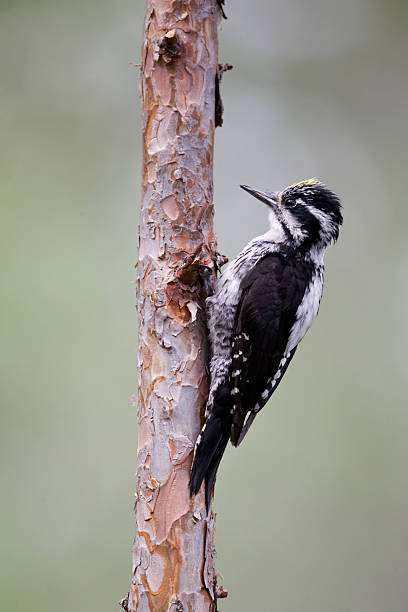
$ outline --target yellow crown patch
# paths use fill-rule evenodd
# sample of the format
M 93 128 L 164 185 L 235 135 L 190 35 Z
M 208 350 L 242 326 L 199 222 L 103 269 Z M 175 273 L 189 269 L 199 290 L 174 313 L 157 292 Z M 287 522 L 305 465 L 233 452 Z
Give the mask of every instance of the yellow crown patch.
M 303 180 L 293 184 L 290 186 L 292 187 L 305 185 L 306 186 L 311 185 L 309 186 L 315 185 L 319 185 L 322 183 L 316 178 L 311 178 L 309 179 Z

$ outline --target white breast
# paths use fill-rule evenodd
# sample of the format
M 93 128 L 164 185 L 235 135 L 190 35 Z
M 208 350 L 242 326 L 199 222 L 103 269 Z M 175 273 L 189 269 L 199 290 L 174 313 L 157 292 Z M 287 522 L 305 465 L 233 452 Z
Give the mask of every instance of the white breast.
M 285 352 L 287 354 L 301 341 L 308 330 L 311 326 L 318 312 L 320 302 L 322 294 L 323 284 L 323 271 L 318 269 L 313 277 L 309 286 L 306 290 L 297 312 L 296 320 L 291 330 Z

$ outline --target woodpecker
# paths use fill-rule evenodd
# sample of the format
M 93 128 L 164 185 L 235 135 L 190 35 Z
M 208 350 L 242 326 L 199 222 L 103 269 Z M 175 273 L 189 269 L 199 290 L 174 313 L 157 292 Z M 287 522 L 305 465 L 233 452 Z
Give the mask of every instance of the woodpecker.
M 245 185 L 240 187 L 269 207 L 269 228 L 267 232 L 253 239 L 234 260 L 230 262 L 216 282 L 214 293 L 206 302 L 211 351 L 210 373 L 211 381 L 205 416 L 205 422 L 197 439 L 190 479 L 190 495 L 197 494 L 204 479 L 206 506 L 208 511 L 217 471 L 229 439 L 235 447 L 241 443 L 257 415 L 277 388 L 300 342 L 312 324 L 318 312 L 323 287 L 324 255 L 328 246 L 337 240 L 342 222 L 340 199 L 317 179 L 310 179 L 290 186 L 280 192 L 261 191 Z

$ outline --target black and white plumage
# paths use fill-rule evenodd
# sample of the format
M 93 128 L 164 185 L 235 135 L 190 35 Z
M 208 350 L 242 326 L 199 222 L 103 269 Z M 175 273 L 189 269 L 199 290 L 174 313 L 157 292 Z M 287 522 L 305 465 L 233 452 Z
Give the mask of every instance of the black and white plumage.
M 340 202 L 337 196 L 315 178 L 291 186 L 280 192 L 264 192 L 242 185 L 244 189 L 269 206 L 270 227 L 266 233 L 253 239 L 227 267 L 217 281 L 214 294 L 207 299 L 208 323 L 212 353 L 210 368 L 211 382 L 205 417 L 205 423 L 197 440 L 190 480 L 190 493 L 196 495 L 205 479 L 206 504 L 208 509 L 218 467 L 229 439 L 235 447 L 242 441 L 257 414 L 266 403 L 279 384 L 300 342 L 316 317 L 323 289 L 323 258 L 326 248 L 337 239 L 342 219 Z

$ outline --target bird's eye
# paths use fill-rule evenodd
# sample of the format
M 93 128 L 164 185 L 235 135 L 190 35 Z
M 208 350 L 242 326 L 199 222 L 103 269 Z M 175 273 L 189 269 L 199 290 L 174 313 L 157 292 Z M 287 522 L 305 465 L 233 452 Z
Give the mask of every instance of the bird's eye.
M 294 198 L 288 198 L 285 202 L 286 209 L 287 208 L 291 209 L 295 208 L 300 205 L 300 206 L 304 206 L 305 205 L 305 201 L 301 198 L 296 198 L 292 197 Z

